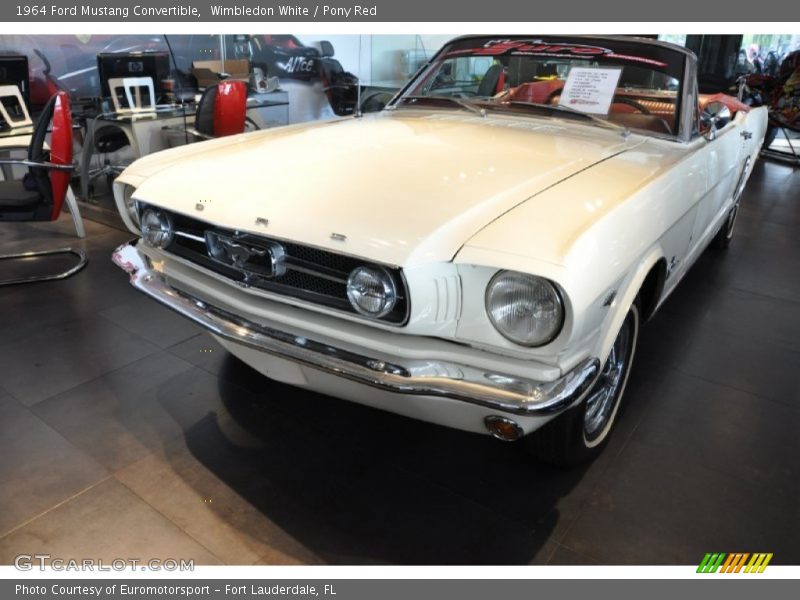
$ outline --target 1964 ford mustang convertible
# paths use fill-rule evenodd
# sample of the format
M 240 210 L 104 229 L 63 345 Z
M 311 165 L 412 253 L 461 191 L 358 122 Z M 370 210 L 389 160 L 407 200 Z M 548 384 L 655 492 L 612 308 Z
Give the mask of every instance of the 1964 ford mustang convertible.
M 415 418 L 511 441 L 520 439 L 542 459 L 569 465 L 598 454 L 614 425 L 634 356 L 640 324 L 653 315 L 707 245 L 727 246 L 733 233 L 738 204 L 766 130 L 766 109 L 751 109 L 724 95 L 698 95 L 695 55 L 679 46 L 631 37 L 469 36 L 450 41 L 380 113 L 251 133 L 164 151 L 135 161 L 114 183 L 116 202 L 126 223 L 142 240 L 118 248 L 113 257 L 138 289 L 209 330 L 226 349 L 268 377 Z

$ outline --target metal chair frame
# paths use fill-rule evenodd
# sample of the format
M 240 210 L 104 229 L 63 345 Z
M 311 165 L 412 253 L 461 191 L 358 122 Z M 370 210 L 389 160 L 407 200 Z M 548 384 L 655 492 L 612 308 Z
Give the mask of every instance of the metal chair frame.
M 78 263 L 66 270 L 58 273 L 8 279 L 0 280 L 0 287 L 29 283 L 59 280 L 65 279 L 75 274 L 84 268 L 88 263 L 88 258 L 83 250 L 65 247 L 51 250 L 37 251 L 0 255 L 0 261 L 13 260 L 22 260 L 46 256 L 65 255 L 70 254 L 78 257 Z

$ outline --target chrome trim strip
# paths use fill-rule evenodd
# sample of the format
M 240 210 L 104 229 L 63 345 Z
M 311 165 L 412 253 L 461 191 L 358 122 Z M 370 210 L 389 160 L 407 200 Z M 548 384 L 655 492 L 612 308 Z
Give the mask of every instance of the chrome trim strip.
M 696 107 L 698 107 L 699 93 L 697 78 L 697 68 L 696 59 L 693 53 L 689 52 L 686 56 L 684 70 L 684 79 L 681 86 L 682 94 L 680 100 L 680 106 L 675 108 L 680 111 L 679 115 L 680 119 L 675 121 L 678 128 L 676 134 L 676 138 L 683 143 L 691 141 L 695 136 L 695 119 L 697 118 Z M 699 136 L 699 129 L 697 133 Z
M 192 240 L 197 242 L 206 243 L 205 237 L 195 235 L 181 230 L 174 230 L 174 235 L 177 236 Z
M 210 221 L 199 218 L 196 213 L 180 212 L 173 208 L 169 208 L 151 203 L 146 200 L 135 198 L 137 215 L 141 214 L 144 208 L 151 206 L 157 209 L 167 211 L 171 214 L 180 216 L 201 223 L 211 229 L 216 229 L 247 234 L 260 238 L 283 243 L 290 243 L 300 245 L 306 248 L 320 251 L 336 255 L 359 260 L 365 260 L 360 256 L 339 250 L 335 250 L 322 246 L 305 243 L 299 243 L 282 237 L 256 230 L 239 228 L 235 230 L 219 226 Z M 383 266 L 392 269 L 401 270 L 400 265 L 370 260 L 370 263 Z
M 0 165 L 22 166 L 33 167 L 38 167 L 45 168 L 49 170 L 68 171 L 75 171 L 75 166 L 71 164 L 68 165 L 64 164 L 54 163 L 47 161 L 37 161 L 25 158 L 13 159 L 15 158 L 4 158 L 0 160 Z
M 295 285 L 283 286 L 299 294 L 317 297 L 315 301 L 286 292 L 278 292 L 266 285 L 258 285 L 245 281 L 241 282 L 228 278 L 223 274 L 208 267 L 192 257 L 182 256 L 169 247 L 162 249 L 174 258 L 194 267 L 224 277 L 232 284 L 276 295 L 280 298 L 286 297 L 305 302 L 312 306 L 336 310 L 349 314 L 358 315 L 366 319 L 393 327 L 402 327 L 407 323 L 411 313 L 411 306 L 405 274 L 399 266 L 368 260 L 361 257 L 316 246 L 296 242 L 245 230 L 220 227 L 191 215 L 178 212 L 136 199 L 136 213 L 137 217 L 148 207 L 164 212 L 174 221 L 176 216 L 201 224 L 206 234 L 210 231 L 224 235 L 250 237 L 254 245 L 274 244 L 289 245 L 358 261 L 364 266 L 371 265 L 389 270 L 399 281 L 397 300 L 406 302 L 406 310 L 401 321 L 388 320 L 382 317 L 378 319 L 362 315 L 357 310 L 349 311 L 336 306 L 336 300 L 343 300 L 347 305 L 347 298 L 328 294 Z M 286 254 L 281 264 L 286 270 L 304 274 L 345 286 L 351 272 L 344 272 L 328 266 L 314 262 L 293 254 Z M 205 249 L 202 256 L 229 268 L 238 268 L 216 260 L 208 253 L 208 240 L 176 226 L 174 230 L 174 236 L 202 243 Z M 181 246 L 184 251 L 198 253 L 193 249 Z M 275 277 L 265 277 L 264 281 L 270 284 Z
M 323 271 L 322 268 L 309 268 L 298 264 L 299 259 L 290 256 L 284 263 L 286 269 L 292 271 L 300 272 L 337 283 L 344 285 L 347 285 L 347 277 L 339 277 L 328 274 L 331 270 Z
M 232 314 L 181 291 L 167 283 L 161 275 L 149 269 L 134 244 L 130 243 L 119 247 L 113 254 L 113 261 L 131 276 L 131 285 L 198 324 L 221 338 L 353 381 L 387 391 L 402 394 L 445 397 L 517 415 L 528 416 L 552 414 L 565 410 L 583 399 L 599 375 L 600 365 L 598 358 L 588 358 L 560 379 L 550 382 L 538 382 L 507 374 L 487 372 L 471 366 L 424 360 L 398 360 L 398 364 L 366 356 L 310 339 L 264 326 Z

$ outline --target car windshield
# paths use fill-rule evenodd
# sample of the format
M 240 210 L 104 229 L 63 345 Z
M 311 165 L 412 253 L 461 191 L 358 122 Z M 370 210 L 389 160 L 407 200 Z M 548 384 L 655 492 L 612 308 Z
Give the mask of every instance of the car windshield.
M 680 49 L 636 39 L 556 37 L 552 36 L 520 37 L 505 38 L 463 38 L 446 45 L 394 103 L 395 108 L 410 106 L 426 107 L 467 108 L 473 107 L 487 112 L 498 110 L 592 121 L 598 124 L 609 124 L 658 136 L 677 137 L 680 120 L 680 99 L 686 56 Z

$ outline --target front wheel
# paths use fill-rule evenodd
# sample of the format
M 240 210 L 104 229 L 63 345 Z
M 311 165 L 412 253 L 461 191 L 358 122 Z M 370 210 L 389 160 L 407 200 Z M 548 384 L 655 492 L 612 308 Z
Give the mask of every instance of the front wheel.
M 535 457 L 542 461 L 564 466 L 574 465 L 595 458 L 605 445 L 613 428 L 625 389 L 637 344 L 640 315 L 638 306 L 635 302 L 629 310 L 617 335 L 605 363 L 597 380 L 583 401 L 523 440 Z

